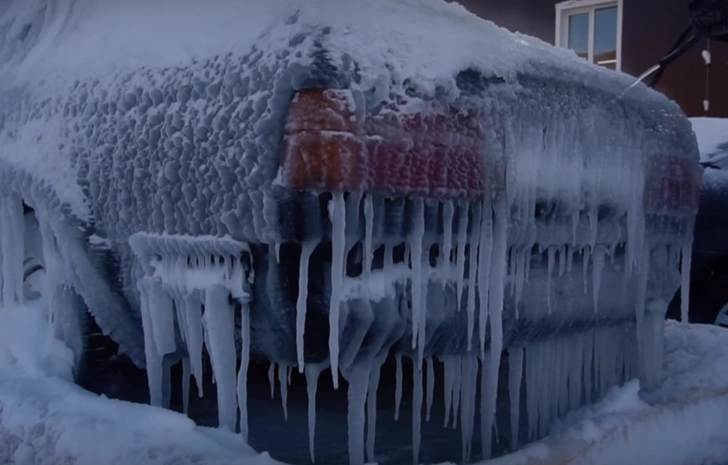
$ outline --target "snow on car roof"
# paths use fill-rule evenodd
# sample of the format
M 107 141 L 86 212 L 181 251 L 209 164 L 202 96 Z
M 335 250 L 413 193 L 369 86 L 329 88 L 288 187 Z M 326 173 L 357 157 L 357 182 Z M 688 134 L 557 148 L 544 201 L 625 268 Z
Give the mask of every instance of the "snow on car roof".
M 325 28 L 329 32 L 319 40 L 335 64 L 354 58 L 363 77 L 362 88 L 391 77 L 400 82 L 413 81 L 426 90 L 445 87 L 447 92 L 459 71 L 470 68 L 507 79 L 521 73 L 558 75 L 559 79 L 602 87 L 617 95 L 633 81 L 632 77 L 589 64 L 571 52 L 522 34 L 514 34 L 469 12 L 460 5 L 439 0 L 298 0 L 215 0 L 208 2 L 193 0 L 130 0 L 126 1 L 78 0 L 55 2 L 48 0 L 14 0 L 0 8 L 0 64 L 0 74 L 7 85 L 11 76 L 21 83 L 51 75 L 54 79 L 94 77 L 121 70 L 183 66 L 191 61 L 228 53 L 245 54 L 254 46 L 261 47 L 260 38 L 265 34 L 268 47 L 284 49 L 295 33 L 314 34 Z M 629 98 L 658 98 L 655 92 L 631 92 Z M 293 29 L 278 26 L 297 22 Z

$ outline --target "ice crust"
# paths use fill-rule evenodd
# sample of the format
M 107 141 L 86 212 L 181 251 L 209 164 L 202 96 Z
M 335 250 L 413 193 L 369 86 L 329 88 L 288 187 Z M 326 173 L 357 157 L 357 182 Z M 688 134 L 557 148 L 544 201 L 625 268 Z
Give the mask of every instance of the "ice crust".
M 43 241 L 52 277 L 65 273 L 99 323 L 148 374 L 152 405 L 169 403 L 171 364 L 183 362 L 187 393 L 191 375 L 201 387 L 203 347 L 208 351 L 216 384 L 220 426 L 247 436 L 246 371 L 252 348 L 271 359 L 271 388 L 278 379 L 284 413 L 291 369 L 306 373 L 310 403 L 314 405 L 319 374 L 327 367 L 349 381 L 349 452 L 352 465 L 374 460 L 375 397 L 381 365 L 393 353 L 397 361 L 397 412 L 402 397 L 402 356 L 413 360 L 413 462 L 418 463 L 419 426 L 431 407 L 433 357 L 445 364 L 446 408 L 462 432 L 464 461 L 471 458 L 475 416 L 479 410 L 484 457 L 490 456 L 502 351 L 507 350 L 515 371 L 508 375 L 512 415 L 528 414 L 528 431 L 510 430 L 515 444 L 544 435 L 553 419 L 635 374 L 648 387 L 660 381 L 662 342 L 657 325 L 680 282 L 677 264 L 682 250 L 689 251 L 700 179 L 697 145 L 689 123 L 677 106 L 644 86 L 619 99 L 630 78 L 585 63 L 570 52 L 501 29 L 452 4 L 432 0 L 316 1 L 273 0 L 269 2 L 218 0 L 215 8 L 191 1 L 128 2 L 16 0 L 0 7 L 0 130 L 0 210 L 3 301 L 22 301 L 18 245 L 22 236 L 21 199 L 38 211 L 45 234 Z M 354 117 L 375 113 L 410 115 L 433 110 L 431 103 L 474 111 L 485 135 L 481 148 L 490 193 L 480 198 L 439 199 L 432 196 L 393 200 L 378 192 L 293 192 L 280 170 L 288 109 L 298 90 L 328 88 L 344 100 Z M 122 264 L 117 289 L 95 273 L 94 253 L 103 248 Z M 328 325 L 326 348 L 309 357 L 312 321 Z M 519 404 L 522 378 L 528 386 L 549 385 L 540 392 L 527 392 L 525 409 Z M 327 140 L 326 129 L 305 118 L 297 123 Z M 280 295 L 283 282 L 298 288 L 290 306 Z M 309 410 L 312 458 L 315 406 Z M 299 275 L 292 281 L 285 270 L 292 261 Z M 321 261 L 320 246 L 328 247 L 330 257 Z M 322 280 L 323 296 L 311 293 Z M 393 138 L 406 135 L 394 124 Z

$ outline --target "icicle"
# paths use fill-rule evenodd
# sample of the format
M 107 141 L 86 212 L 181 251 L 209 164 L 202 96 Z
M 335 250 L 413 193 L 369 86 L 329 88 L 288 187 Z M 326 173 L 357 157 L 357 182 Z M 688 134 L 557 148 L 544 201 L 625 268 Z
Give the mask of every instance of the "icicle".
M 567 246 L 567 255 L 566 272 L 569 273 L 572 271 L 573 267 L 573 263 L 575 251 L 575 247 Z
M 183 376 L 182 383 L 183 409 L 183 414 L 188 414 L 189 406 L 190 377 L 191 376 L 190 367 L 190 362 L 189 358 L 183 358 L 182 361 Z
M 480 242 L 478 260 L 478 275 L 477 279 L 478 283 L 479 311 L 479 333 L 481 358 L 485 352 L 486 332 L 489 307 L 490 267 L 492 255 L 492 241 L 493 225 L 492 210 L 489 204 L 485 203 L 482 208 L 480 234 Z
M 491 433 L 495 416 L 499 368 L 503 343 L 503 334 L 502 317 L 504 300 L 507 248 L 507 236 L 508 220 L 505 203 L 501 200 L 495 207 L 494 239 L 493 254 L 490 274 L 492 282 L 489 303 L 490 309 L 489 314 L 491 334 L 490 341 L 490 354 L 491 360 L 489 365 L 488 384 L 486 388 L 486 397 L 480 401 L 486 402 L 485 430 L 483 448 L 483 456 L 486 458 L 491 456 Z
M 7 305 L 22 303 L 24 298 L 23 283 L 24 255 L 24 241 L 25 237 L 22 201 L 13 195 L 12 197 L 3 197 L 0 201 L 0 232 L 3 239 L 0 243 L 2 259 L 2 300 Z
M 472 349 L 472 342 L 474 333 L 475 315 L 475 296 L 478 258 L 480 241 L 481 213 L 481 209 L 478 205 L 474 210 L 473 215 L 473 223 L 470 246 L 468 278 L 467 309 L 467 349 L 469 353 Z
M 519 438 L 520 408 L 520 398 L 524 356 L 524 350 L 521 346 L 508 349 L 509 357 L 509 391 L 511 434 L 511 450 L 514 451 L 518 448 Z
M 348 441 L 349 465 L 364 465 L 365 461 L 365 450 L 364 446 L 365 426 L 365 409 L 369 384 L 370 363 L 362 363 L 353 366 L 346 376 L 348 383 Z
M 537 361 L 539 343 L 534 343 L 525 348 L 525 380 L 526 394 L 526 409 L 528 421 L 528 438 L 532 440 L 536 438 L 537 434 L 538 416 L 538 398 L 537 396 L 539 387 L 538 371 L 539 367 Z M 485 386 L 485 379 L 482 385 Z
M 2 303 L 7 306 L 14 303 L 14 289 L 15 289 L 13 269 L 13 243 L 12 232 L 10 227 L 11 223 L 8 210 L 9 206 L 7 197 L 0 197 L 0 256 L 2 268 L 1 272 L 2 292 Z
M 281 243 L 277 242 L 276 242 L 274 246 L 275 250 L 276 262 L 278 264 L 280 264 L 280 251 Z
M 555 259 L 555 248 L 550 246 L 547 249 L 547 274 L 546 289 L 547 311 L 550 316 L 552 312 L 551 301 L 551 294 L 552 278 Z
M 422 360 L 420 357 L 413 361 L 413 402 L 412 425 L 413 461 L 413 465 L 419 465 L 419 458 L 421 438 L 421 420 L 423 399 Z
M 692 240 L 691 242 L 682 249 L 681 272 L 681 321 L 684 323 L 689 323 L 690 288 L 692 249 Z
M 203 366 L 202 357 L 204 337 L 203 334 L 202 305 L 200 301 L 199 294 L 197 292 L 185 295 L 185 302 L 183 306 L 186 313 L 187 328 L 188 332 L 187 339 L 187 350 L 190 357 L 191 370 L 196 382 L 199 396 L 203 397 Z
M 448 426 L 452 404 L 452 387 L 453 383 L 452 368 L 452 359 L 449 357 L 442 359 L 444 372 L 443 382 L 444 394 L 444 427 Z
M 138 288 L 140 295 L 142 325 L 144 337 L 145 351 L 145 359 L 150 399 L 150 405 L 161 407 L 163 403 L 163 388 L 162 357 L 158 354 L 153 334 L 152 322 L 149 305 L 149 283 L 147 278 L 141 278 L 138 283 Z
M 325 366 L 326 365 L 312 365 L 310 364 L 305 367 L 305 374 L 307 387 L 308 403 L 308 428 L 309 448 L 310 458 L 312 463 L 315 463 L 314 445 L 315 441 L 316 407 L 316 396 L 319 377 Z
M 42 221 L 39 226 L 41 235 L 43 257 L 45 269 L 45 280 L 43 294 L 52 297 L 62 279 L 58 269 L 61 261 L 58 254 L 56 239 L 51 227 L 46 221 Z M 49 322 L 55 323 L 55 308 L 57 304 L 53 298 L 48 301 Z M 3 267 L 2 252 L 2 238 L 0 238 L 0 271 Z M 0 272 L 0 283 L 2 283 L 2 277 Z M 0 222 L 3 218 L 0 214 Z M 0 302 L 2 299 L 2 295 L 0 295 Z
M 531 247 L 525 247 L 517 250 L 517 270 L 515 278 L 516 278 L 516 291 L 515 295 L 517 315 L 525 284 L 527 271 L 526 264 L 526 255 L 531 253 Z M 504 265 L 504 273 L 506 273 L 505 269 Z M 497 279 L 495 276 L 493 279 Z
M 401 354 L 395 354 L 396 369 L 396 373 L 395 378 L 396 382 L 395 395 L 395 414 L 394 418 L 396 422 L 399 418 L 400 406 L 402 397 L 403 385 L 403 379 Z
M 414 222 L 409 243 L 411 253 L 412 271 L 412 349 L 418 348 L 418 353 L 421 355 L 424 348 L 424 342 L 426 317 L 423 302 L 423 269 L 425 265 L 423 249 L 424 223 L 424 203 L 422 198 L 413 200 L 413 216 Z M 418 347 L 418 341 L 422 342 Z
M 459 408 L 460 406 L 462 390 L 462 357 L 458 356 L 453 358 L 455 364 L 452 369 L 453 377 L 452 389 L 453 409 L 453 417 L 452 428 L 457 430 Z
M 649 280 L 649 246 L 643 252 L 643 256 L 639 263 L 638 284 L 635 309 L 636 313 L 636 321 L 638 341 L 638 352 L 640 355 L 640 377 L 646 390 L 652 388 L 650 384 L 648 363 L 645 357 L 645 343 L 644 339 L 645 329 L 645 312 L 648 282 Z
M 462 460 L 464 464 L 470 461 L 472 440 L 474 428 L 476 392 L 478 369 L 478 360 L 477 355 L 472 352 L 463 357 L 462 370 L 462 377 L 463 381 L 461 398 L 461 422 Z
M 173 301 L 167 292 L 163 289 L 161 280 L 157 279 L 150 280 L 149 295 L 150 315 L 152 322 L 153 338 L 159 355 L 162 356 L 172 353 L 176 351 L 174 316 L 175 313 Z
M 334 389 L 338 389 L 338 383 L 339 333 L 340 297 L 345 270 L 345 254 L 346 240 L 345 236 L 346 222 L 346 207 L 343 193 L 334 193 L 333 198 L 329 205 L 332 225 L 332 255 L 331 288 L 329 315 L 329 347 L 332 377 Z
M 187 342 L 187 334 L 190 332 L 187 326 L 186 315 L 186 310 L 184 307 L 185 303 L 184 299 L 180 296 L 178 292 L 175 292 L 174 295 L 173 302 L 179 330 L 181 341 L 186 344 Z
M 377 395 L 380 379 L 381 367 L 385 360 L 383 356 L 380 361 L 375 361 L 370 374 L 367 402 L 367 426 L 366 447 L 367 457 L 369 462 L 374 462 L 377 415 Z
M 462 304 L 462 300 L 465 269 L 465 250 L 467 242 L 468 212 L 467 203 L 460 207 L 458 222 L 457 252 L 456 265 L 456 294 L 457 298 L 456 303 L 456 308 L 459 310 Z
M 443 227 L 444 235 L 442 260 L 442 264 L 447 267 L 450 263 L 452 250 L 452 230 L 454 214 L 454 210 L 455 210 L 453 201 L 445 201 L 443 204 Z
M 426 421 L 430 422 L 431 413 L 431 409 L 433 401 L 434 396 L 435 376 L 434 364 L 432 358 L 426 358 L 426 371 L 427 369 L 426 378 Z
M 270 363 L 268 373 L 268 378 L 270 390 L 271 399 L 274 399 L 275 395 L 275 382 L 276 364 L 275 362 L 271 360 Z
M 205 309 L 204 316 L 206 333 L 208 334 L 208 351 L 209 351 L 216 383 L 218 407 L 219 426 L 234 432 L 236 428 L 237 418 L 236 365 L 237 359 L 235 351 L 234 324 L 233 310 L 228 301 L 229 291 L 223 286 L 215 285 L 205 291 Z
M 373 201 L 371 195 L 366 195 L 364 199 L 365 234 L 363 263 L 364 265 L 364 274 L 367 276 L 371 274 L 373 255 L 373 237 L 374 216 Z
M 584 246 L 581 250 L 582 256 L 582 272 L 583 290 L 584 294 L 588 294 L 588 273 L 590 258 L 590 254 L 587 253 L 588 248 Z
M 577 234 L 580 218 L 580 213 L 577 209 L 572 213 L 571 218 L 572 241 L 571 246 L 575 247 L 577 243 Z
M 24 302 L 24 277 L 25 241 L 25 222 L 23 216 L 23 204 L 21 198 L 11 197 L 8 201 L 8 209 L 10 222 L 12 233 L 12 261 L 15 288 L 11 291 L 15 292 L 16 302 L 20 304 Z
M 563 246 L 560 248 L 559 255 L 559 269 L 558 273 L 559 277 L 563 276 L 566 268 L 566 264 L 567 246 Z
M 605 264 L 605 254 L 606 252 L 604 246 L 598 246 L 593 249 L 592 291 L 593 295 L 594 312 L 597 313 L 598 309 L 600 294 L 602 274 Z
M 514 246 L 509 252 L 508 261 L 508 281 L 510 286 L 511 292 L 511 296 L 515 298 L 516 292 L 516 275 L 518 267 L 517 266 L 517 250 Z
M 280 386 L 281 396 L 281 403 L 283 410 L 285 422 L 288 420 L 288 411 L 287 407 L 288 393 L 288 387 L 286 378 L 287 376 L 287 366 L 280 364 L 278 366 L 278 381 Z
M 298 293 L 296 311 L 296 340 L 298 368 L 300 373 L 303 373 L 304 367 L 304 339 L 308 292 L 309 264 L 310 257 L 316 247 L 317 243 L 313 241 L 305 241 L 302 245 L 299 266 L 299 272 Z
M 241 347 L 240 366 L 238 374 L 237 389 L 237 394 L 239 414 L 239 426 L 241 434 L 245 442 L 248 443 L 248 433 L 249 429 L 248 422 L 247 393 L 247 380 L 250 357 L 250 345 L 251 341 L 250 330 L 250 309 L 247 302 L 240 303 L 241 327 Z

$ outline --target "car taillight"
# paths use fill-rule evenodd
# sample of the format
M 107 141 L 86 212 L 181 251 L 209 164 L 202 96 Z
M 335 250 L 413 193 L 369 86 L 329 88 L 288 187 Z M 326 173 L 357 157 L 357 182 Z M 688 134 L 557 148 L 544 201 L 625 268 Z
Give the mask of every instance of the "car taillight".
M 364 191 L 396 196 L 418 196 L 442 198 L 472 198 L 484 195 L 487 189 L 484 150 L 484 130 L 476 112 L 429 104 L 416 113 L 405 113 L 392 108 L 382 108 L 376 115 L 356 110 L 351 92 L 343 90 L 306 90 L 296 94 L 290 105 L 286 126 L 282 159 L 282 179 L 285 186 L 293 189 L 323 191 Z

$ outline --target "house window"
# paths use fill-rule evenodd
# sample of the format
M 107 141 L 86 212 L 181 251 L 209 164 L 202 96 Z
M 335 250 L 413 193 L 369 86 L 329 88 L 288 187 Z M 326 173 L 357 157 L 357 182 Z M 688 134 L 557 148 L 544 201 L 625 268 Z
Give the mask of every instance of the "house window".
M 621 70 L 621 40 L 622 18 L 622 0 L 570 0 L 556 4 L 556 45 L 571 49 L 579 56 L 589 61 L 613 70 Z

